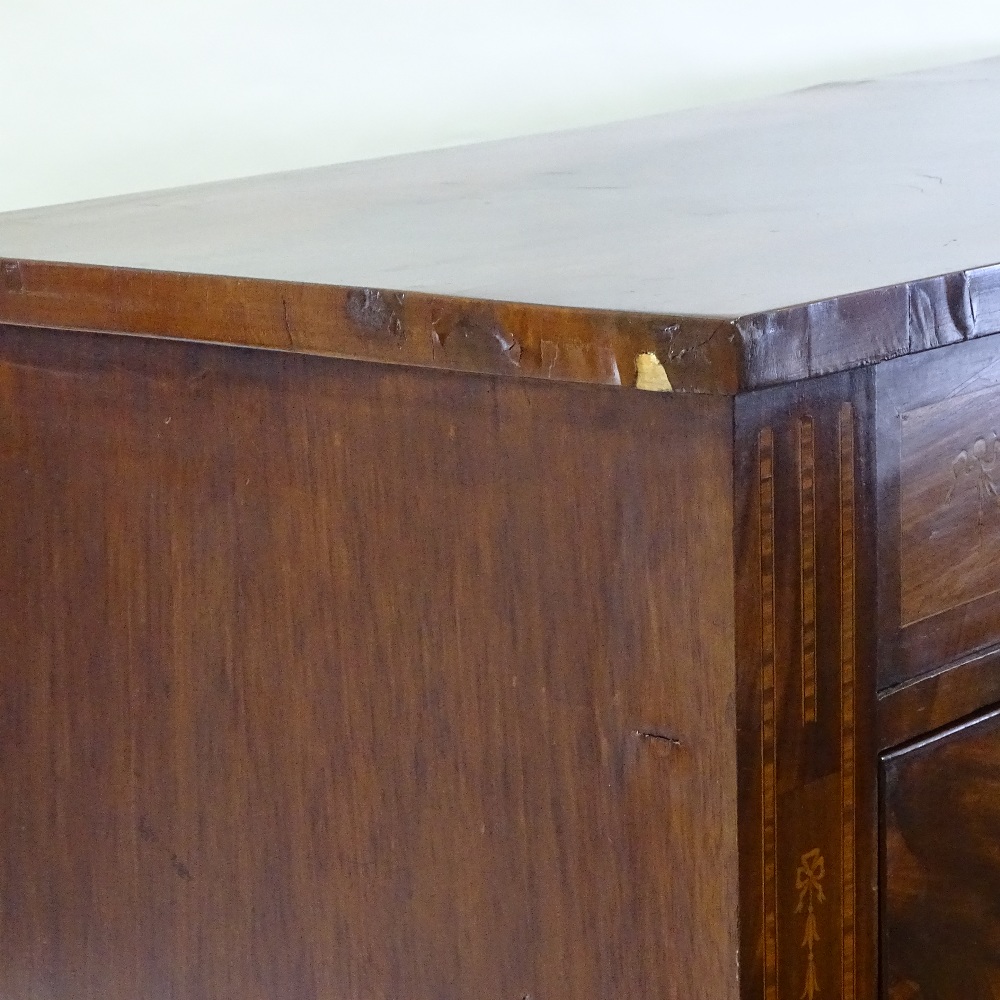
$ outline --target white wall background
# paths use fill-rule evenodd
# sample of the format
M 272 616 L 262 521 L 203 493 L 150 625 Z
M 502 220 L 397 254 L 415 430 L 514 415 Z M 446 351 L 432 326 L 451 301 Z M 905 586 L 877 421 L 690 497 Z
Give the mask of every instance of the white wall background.
M 925 67 L 1000 53 L 1000 4 L 995 0 L 696 0 L 366 0 L 350 4 L 323 0 L 0 0 L 0 210 L 204 181 L 590 123 L 775 92 L 815 83 Z

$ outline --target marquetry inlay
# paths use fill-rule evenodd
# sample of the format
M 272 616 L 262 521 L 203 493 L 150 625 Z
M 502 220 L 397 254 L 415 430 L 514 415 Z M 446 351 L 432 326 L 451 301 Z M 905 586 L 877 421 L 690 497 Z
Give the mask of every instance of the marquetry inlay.
M 764 936 L 764 970 L 765 1000 L 778 1000 L 777 924 L 778 916 L 777 859 L 776 734 L 775 594 L 774 537 L 774 435 L 769 427 L 760 432 L 758 445 L 759 493 L 759 518 L 762 674 L 761 693 L 761 756 L 763 829 L 762 854 Z
M 855 691 L 856 653 L 855 604 L 855 475 L 854 412 L 850 403 L 844 403 L 840 409 L 839 427 L 840 592 L 841 741 L 842 899 L 842 1000 L 856 1000 L 856 842 Z
M 798 435 L 800 542 L 801 660 L 801 700 L 803 725 L 817 721 L 816 634 L 816 542 L 815 497 L 815 453 L 814 422 L 812 416 L 804 416 L 798 422 Z
M 817 908 L 826 901 L 823 885 L 825 874 L 825 861 L 819 848 L 815 848 L 802 855 L 796 874 L 795 887 L 798 893 L 798 902 L 796 913 L 805 915 L 802 947 L 806 953 L 806 964 L 804 986 L 801 996 L 802 1000 L 813 1000 L 821 990 L 815 955 L 815 949 L 820 940 Z
M 855 411 L 849 402 L 832 409 L 798 417 L 780 428 L 764 427 L 757 435 L 756 491 L 760 641 L 760 846 L 763 1000 L 814 1000 L 825 995 L 857 1000 L 857 840 L 856 487 L 857 465 Z M 839 766 L 818 776 L 802 765 L 814 747 L 829 748 Z M 831 523 L 819 525 L 819 503 L 830 496 Z M 820 622 L 829 623 L 832 649 L 818 644 Z

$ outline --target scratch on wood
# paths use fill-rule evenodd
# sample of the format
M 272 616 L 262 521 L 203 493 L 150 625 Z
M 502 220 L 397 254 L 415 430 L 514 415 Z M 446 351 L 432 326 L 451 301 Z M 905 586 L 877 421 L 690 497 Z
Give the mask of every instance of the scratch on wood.
M 442 360 L 475 370 L 490 371 L 516 369 L 520 367 L 522 348 L 516 337 L 509 331 L 504 329 L 495 317 L 487 313 L 471 315 L 438 316 L 433 325 L 433 331 L 441 350 Z
M 23 278 L 20 263 L 12 260 L 4 260 L 0 262 L 0 287 L 7 291 L 19 293 L 24 290 Z
M 640 738 L 646 740 L 652 740 L 678 747 L 682 745 L 680 740 L 678 739 L 656 731 L 642 730 L 637 730 L 636 735 Z
M 553 369 L 559 357 L 559 346 L 557 343 L 542 339 L 540 345 L 542 364 L 547 378 L 553 378 Z
M 284 330 L 288 341 L 288 345 L 290 348 L 294 348 L 294 342 L 291 331 L 287 301 L 285 297 L 282 297 L 281 301 L 282 305 L 282 314 Z
M 193 877 L 191 871 L 175 852 L 171 851 L 161 843 L 155 831 L 147 819 L 143 816 L 138 820 L 137 831 L 141 840 L 148 844 L 164 857 L 168 858 L 171 869 L 177 877 L 187 881 L 192 881 Z
M 345 301 L 346 315 L 358 331 L 371 338 L 382 339 L 390 343 L 400 345 L 405 339 L 405 330 L 403 321 L 404 309 L 404 294 L 366 288 L 353 288 L 347 294 Z

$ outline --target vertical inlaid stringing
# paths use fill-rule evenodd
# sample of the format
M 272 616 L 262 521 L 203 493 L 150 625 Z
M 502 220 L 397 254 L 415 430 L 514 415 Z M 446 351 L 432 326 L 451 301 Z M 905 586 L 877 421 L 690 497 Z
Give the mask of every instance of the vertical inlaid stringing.
M 761 684 L 761 765 L 762 787 L 762 856 L 764 959 L 763 965 L 764 1000 L 778 1000 L 777 911 L 777 807 L 776 784 L 776 706 L 774 536 L 774 440 L 771 428 L 764 428 L 760 433 L 758 443 L 759 497 L 759 517 L 762 679 Z
M 798 423 L 799 495 L 800 527 L 800 590 L 801 612 L 801 700 L 803 725 L 817 721 L 816 635 L 816 534 L 815 511 L 815 455 L 814 424 L 812 416 L 803 416 Z
M 841 730 L 842 899 L 842 1000 L 856 1000 L 856 942 L 855 935 L 856 881 L 855 728 L 855 474 L 854 415 L 850 402 L 841 406 L 839 418 L 840 555 L 841 559 L 840 604 Z

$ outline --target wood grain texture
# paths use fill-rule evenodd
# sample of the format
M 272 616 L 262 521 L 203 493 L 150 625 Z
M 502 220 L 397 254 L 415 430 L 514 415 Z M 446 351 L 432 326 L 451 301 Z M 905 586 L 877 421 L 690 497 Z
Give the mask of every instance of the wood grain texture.
M 927 733 L 980 712 L 992 704 L 1000 702 L 1000 652 L 994 649 L 984 653 L 978 653 L 880 693 L 878 703 L 879 748 L 885 750 L 913 740 Z
M 1000 541 L 1000 362 L 997 357 L 998 338 L 986 338 L 978 342 L 954 346 L 937 354 L 892 361 L 877 368 L 879 404 L 879 538 L 882 572 L 880 600 L 884 611 L 879 687 L 886 689 L 947 665 L 1000 640 L 1000 562 L 993 556 Z
M 1000 542 L 1000 443 L 996 428 L 1000 430 L 1000 385 L 975 392 L 959 394 L 901 413 L 900 471 L 901 567 L 901 619 L 903 627 L 1000 592 L 1000 568 L 994 555 Z
M 637 355 L 655 351 L 676 391 L 731 393 L 827 374 L 1000 331 L 1000 207 L 993 195 L 992 165 L 1000 154 L 993 121 L 1000 92 L 1000 59 L 894 78 L 813 89 L 774 99 L 548 135 L 0 216 L 0 322 L 201 338 L 304 352 L 632 386 Z
M 741 376 L 737 336 L 728 322 L 710 319 L 534 306 L 376 289 L 339 287 L 287 282 L 32 262 L 0 261 L 0 316 L 0 322 L 252 346 L 290 352 L 460 371 L 615 386 L 635 386 L 638 357 L 654 353 L 677 392 L 735 393 Z
M 998 940 L 1000 885 L 1000 847 L 996 835 L 1000 825 L 1000 711 L 995 710 L 889 755 L 883 765 L 885 846 L 883 939 L 885 996 L 889 1000 L 962 1000 L 1000 996 L 1000 944 Z
M 634 997 L 661 1000 L 736 1000 L 738 995 L 731 405 L 728 400 L 603 391 L 185 344 L 0 328 L 0 741 L 4 794 L 0 825 L 0 996 L 38 1000 L 126 1000 L 139 996 L 192 1000 L 532 998 Z
M 739 397 L 736 410 L 738 720 L 739 724 L 742 1000 L 871 996 L 876 982 L 875 878 L 877 850 L 874 729 L 874 568 L 872 560 L 873 443 L 867 429 L 872 409 L 872 383 L 866 377 L 836 377 Z M 803 716 L 803 704 L 818 706 L 811 718 Z M 812 655 L 815 671 L 801 669 Z
M 1000 336 L 1000 217 L 990 174 L 1000 132 L 981 128 L 1000 102 L 1000 60 L 890 80 L 815 90 L 769 102 L 435 153 L 0 217 L 0 948 L 0 997 L 15 1000 L 607 1000 L 870 1000 L 878 990 L 878 878 L 884 879 L 887 1000 L 1000 997 L 992 948 L 965 960 L 968 941 L 997 935 L 997 717 L 955 727 L 1000 699 Z M 885 779 L 883 865 L 879 870 L 879 774 Z

